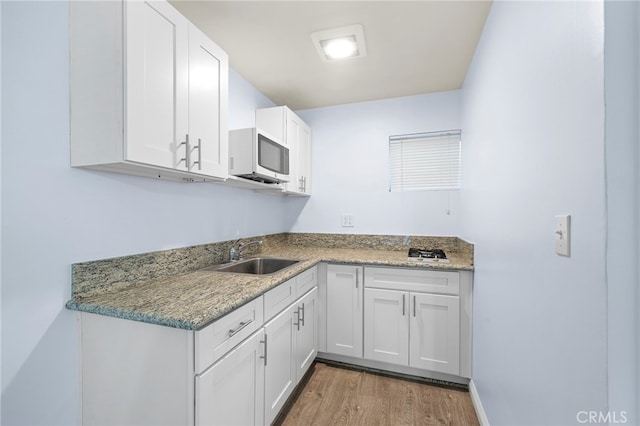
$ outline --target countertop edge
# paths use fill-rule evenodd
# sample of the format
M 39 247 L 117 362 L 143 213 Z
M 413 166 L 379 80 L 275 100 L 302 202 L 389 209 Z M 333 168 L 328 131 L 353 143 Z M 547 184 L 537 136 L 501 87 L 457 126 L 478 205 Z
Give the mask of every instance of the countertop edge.
M 370 260 L 341 259 L 328 256 L 315 259 L 300 259 L 305 263 L 304 267 L 294 268 L 276 279 L 273 283 L 247 297 L 240 298 L 215 314 L 201 321 L 194 322 L 182 319 L 156 315 L 122 309 L 74 299 L 69 300 L 65 305 L 67 309 L 76 311 L 96 314 L 123 319 L 130 320 L 191 331 L 196 331 L 200 330 L 234 310 L 267 292 L 290 279 L 321 263 L 384 267 L 416 268 L 428 270 L 455 271 L 473 271 L 475 266 L 457 263 L 424 263 L 407 261 L 403 262 L 397 262 Z M 120 292 L 116 289 L 115 293 Z

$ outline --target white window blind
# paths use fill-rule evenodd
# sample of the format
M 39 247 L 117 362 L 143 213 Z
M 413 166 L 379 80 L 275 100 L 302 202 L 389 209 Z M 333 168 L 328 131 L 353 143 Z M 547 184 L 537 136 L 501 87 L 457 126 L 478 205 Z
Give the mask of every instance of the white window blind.
M 389 166 L 390 172 L 389 191 L 436 190 L 455 190 L 460 189 L 461 130 L 456 130 L 450 131 L 391 136 L 389 140 Z

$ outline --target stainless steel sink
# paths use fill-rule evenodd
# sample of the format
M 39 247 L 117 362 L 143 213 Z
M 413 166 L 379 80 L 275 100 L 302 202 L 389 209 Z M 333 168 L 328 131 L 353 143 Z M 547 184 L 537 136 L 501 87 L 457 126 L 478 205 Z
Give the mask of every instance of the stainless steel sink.
M 237 273 L 257 275 L 267 275 L 275 273 L 294 265 L 299 262 L 299 260 L 280 258 L 260 257 L 258 258 L 253 258 L 228 264 L 218 265 L 206 268 L 204 270 L 233 273 Z

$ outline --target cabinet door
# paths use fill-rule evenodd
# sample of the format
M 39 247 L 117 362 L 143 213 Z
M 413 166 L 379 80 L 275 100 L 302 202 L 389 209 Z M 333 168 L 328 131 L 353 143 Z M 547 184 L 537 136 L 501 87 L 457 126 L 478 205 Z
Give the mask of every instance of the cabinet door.
M 408 365 L 409 355 L 409 292 L 365 288 L 365 295 L 364 310 L 365 314 L 364 327 L 365 332 L 364 341 L 364 358 L 369 359 L 404 365 Z
M 195 404 L 196 418 L 196 425 L 264 425 L 264 397 L 264 330 L 260 331 L 250 337 L 207 370 L 203 374 L 196 376 L 196 400 Z
M 265 424 L 270 424 L 275 418 L 296 385 L 296 362 L 295 358 L 296 338 L 296 325 L 294 325 L 295 313 L 297 307 L 293 305 L 281 313 L 265 325 L 266 354 L 267 358 L 265 369 L 265 414 L 264 418 Z
M 363 267 L 343 265 L 327 265 L 327 316 L 326 320 L 327 330 L 327 352 L 337 354 L 358 357 L 362 357 L 363 353 L 363 271 Z
M 126 160 L 170 168 L 188 169 L 184 159 L 187 154 L 185 142 L 188 131 L 188 36 L 189 21 L 166 2 L 132 2 L 126 2 L 126 137 L 125 144 Z
M 286 185 L 286 191 L 292 193 L 310 195 L 310 184 L 309 180 L 310 164 L 310 154 L 311 132 L 309 127 L 294 113 L 287 109 L 287 115 L 286 125 L 288 146 L 290 150 L 290 180 Z
M 311 195 L 311 129 L 304 123 L 300 126 L 297 147 L 297 173 L 299 188 L 301 192 L 307 195 Z
M 277 106 L 279 107 L 260 108 L 256 109 L 255 117 L 256 123 L 256 127 L 264 131 L 275 138 L 284 145 L 288 146 L 286 127 L 286 120 L 288 107 L 284 106 Z
M 286 190 L 290 192 L 296 192 L 300 191 L 300 186 L 298 170 L 298 160 L 299 150 L 298 141 L 300 129 L 300 122 L 297 120 L 295 115 L 287 109 L 284 109 L 286 120 L 285 124 L 286 134 L 285 140 L 289 150 L 289 168 L 290 166 L 289 181 L 285 185 Z
M 317 318 L 318 312 L 318 289 L 316 287 L 296 303 L 297 307 L 297 322 L 296 320 L 297 334 L 296 359 L 297 378 L 296 382 L 299 382 L 311 365 L 317 354 L 318 350 L 318 322 Z
M 191 172 L 222 178 L 226 178 L 228 174 L 228 137 L 227 126 L 228 80 L 228 62 L 227 54 L 195 26 L 190 25 L 189 30 L 189 146 L 188 166 Z
M 414 293 L 410 293 L 411 299 L 410 336 L 410 347 L 409 366 L 458 375 L 460 370 L 459 355 L 460 347 L 459 343 L 460 323 L 459 307 L 460 305 L 459 296 L 452 296 Z

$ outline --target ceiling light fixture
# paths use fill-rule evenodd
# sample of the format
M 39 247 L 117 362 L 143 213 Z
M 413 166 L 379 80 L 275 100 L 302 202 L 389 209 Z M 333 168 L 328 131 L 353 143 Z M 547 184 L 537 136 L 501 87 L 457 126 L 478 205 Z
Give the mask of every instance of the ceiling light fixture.
M 363 57 L 367 55 L 366 45 L 364 38 L 363 26 L 360 24 L 353 25 L 326 30 L 311 33 L 310 36 L 323 62 L 330 62 L 336 60 L 354 57 Z

